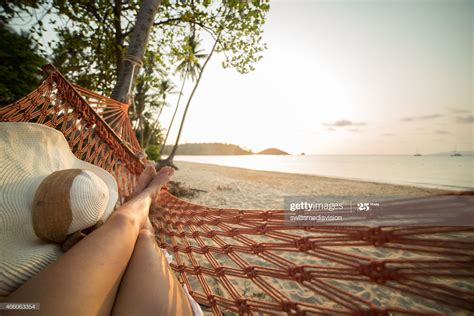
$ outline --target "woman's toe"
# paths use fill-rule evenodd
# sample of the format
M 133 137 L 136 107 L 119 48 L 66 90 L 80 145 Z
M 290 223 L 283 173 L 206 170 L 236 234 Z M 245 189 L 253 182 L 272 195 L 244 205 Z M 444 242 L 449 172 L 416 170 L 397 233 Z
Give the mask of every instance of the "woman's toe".
M 135 187 L 134 193 L 138 193 L 144 190 L 148 185 L 155 175 L 156 173 L 155 167 L 152 165 L 147 165 L 142 173 L 139 177 L 137 181 L 137 183 Z

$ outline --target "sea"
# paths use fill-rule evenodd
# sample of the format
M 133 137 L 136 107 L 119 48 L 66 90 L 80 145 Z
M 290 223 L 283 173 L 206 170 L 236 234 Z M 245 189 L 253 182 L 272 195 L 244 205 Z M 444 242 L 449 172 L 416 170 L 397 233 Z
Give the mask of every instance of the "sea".
M 195 155 L 191 156 L 182 156 L 175 156 L 175 162 L 186 161 L 259 170 L 322 176 L 384 183 L 408 185 L 459 191 L 468 190 L 474 190 L 474 156 L 453 157 L 449 156 L 416 156 L 394 155 L 289 155 L 282 156 L 272 155 L 262 155 L 214 156 L 210 155 L 202 156 Z

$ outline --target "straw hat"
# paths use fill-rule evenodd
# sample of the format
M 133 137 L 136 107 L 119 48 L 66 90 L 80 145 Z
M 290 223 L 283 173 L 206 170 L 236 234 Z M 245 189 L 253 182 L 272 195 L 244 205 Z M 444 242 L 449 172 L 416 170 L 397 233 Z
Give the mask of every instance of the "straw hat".
M 81 232 L 107 219 L 113 210 L 118 199 L 117 183 L 109 173 L 98 167 L 78 159 L 72 153 L 64 136 L 58 131 L 43 125 L 28 123 L 0 123 L 0 296 L 8 295 L 63 254 L 62 245 L 69 247 L 80 238 Z

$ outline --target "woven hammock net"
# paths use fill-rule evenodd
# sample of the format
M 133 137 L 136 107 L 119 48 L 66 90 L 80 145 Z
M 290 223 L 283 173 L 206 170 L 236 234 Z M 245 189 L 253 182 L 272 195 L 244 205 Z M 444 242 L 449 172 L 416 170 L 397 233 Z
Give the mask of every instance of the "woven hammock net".
M 177 276 L 207 314 L 224 315 L 428 315 L 471 315 L 474 310 L 474 229 L 470 227 L 440 226 L 415 227 L 387 226 L 333 226 L 303 227 L 284 225 L 283 210 L 246 210 L 213 208 L 193 204 L 175 197 L 164 188 L 159 201 L 150 212 L 159 246 L 167 249 L 174 259 L 171 265 Z M 143 166 L 139 158 L 141 151 L 128 117 L 128 105 L 116 101 L 70 83 L 52 65 L 44 67 L 45 77 L 36 90 L 13 104 L 0 108 L 0 121 L 16 122 L 25 121 L 44 124 L 62 132 L 77 157 L 101 167 L 113 174 L 119 185 L 121 201 L 130 193 Z M 448 207 L 452 200 L 446 200 L 440 207 Z

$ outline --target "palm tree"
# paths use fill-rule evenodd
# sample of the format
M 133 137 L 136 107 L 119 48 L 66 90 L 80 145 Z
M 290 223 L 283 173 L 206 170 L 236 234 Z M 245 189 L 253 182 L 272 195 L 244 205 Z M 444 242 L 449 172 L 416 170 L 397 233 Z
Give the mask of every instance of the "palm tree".
M 175 89 L 176 87 L 174 83 L 169 79 L 162 79 L 159 85 L 159 93 L 158 95 L 162 98 L 159 102 L 159 111 L 156 117 L 154 122 L 151 126 L 151 130 L 149 134 L 148 135 L 147 140 L 145 144 L 145 148 L 149 143 L 154 130 L 156 130 L 158 123 L 159 118 L 162 112 L 164 107 L 169 105 L 169 104 L 166 100 L 169 95 L 171 94 L 175 94 L 176 93 Z
M 134 90 L 135 80 L 138 70 L 142 61 L 153 25 L 156 14 L 161 3 L 161 0 L 144 0 L 141 4 L 138 12 L 133 30 L 131 34 L 129 44 L 125 56 L 122 61 L 121 66 L 118 72 L 117 81 L 112 93 L 111 98 L 128 104 L 131 92 Z
M 181 75 L 182 83 L 177 102 L 172 118 L 168 127 L 167 132 L 160 151 L 160 155 L 162 155 L 173 123 L 178 110 L 181 98 L 186 81 L 188 78 L 195 81 L 202 68 L 200 62 L 200 60 L 204 59 L 206 56 L 201 49 L 198 48 L 200 44 L 200 40 L 196 39 L 194 35 L 185 38 L 185 44 L 181 49 L 181 51 L 175 51 L 179 62 L 176 68 L 176 73 L 179 73 Z
M 159 85 L 156 85 L 154 80 L 155 74 L 156 54 L 152 52 L 147 52 L 143 68 L 137 79 L 136 91 L 135 96 L 132 100 L 133 101 L 132 115 L 132 119 L 136 121 L 136 129 L 138 133 L 139 141 L 142 148 L 146 148 L 145 139 L 146 135 L 145 126 L 149 129 L 150 127 L 155 126 L 147 122 L 151 119 L 150 115 L 144 115 L 158 109 L 162 108 L 162 103 L 160 99 L 161 94 L 156 92 L 159 90 Z
M 203 65 L 200 69 L 200 71 L 195 84 L 188 100 L 185 108 L 176 140 L 173 148 L 169 156 L 164 160 L 159 162 L 158 167 L 164 166 L 166 165 L 170 165 L 176 168 L 173 163 L 173 160 L 177 150 L 179 144 L 179 140 L 182 132 L 186 116 L 189 106 L 196 91 L 199 85 L 203 72 L 214 52 L 216 48 L 220 38 L 220 32 L 216 38 L 213 46 Z

